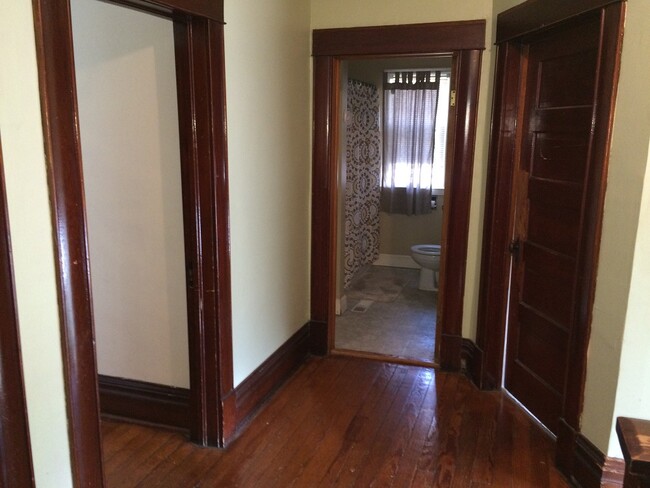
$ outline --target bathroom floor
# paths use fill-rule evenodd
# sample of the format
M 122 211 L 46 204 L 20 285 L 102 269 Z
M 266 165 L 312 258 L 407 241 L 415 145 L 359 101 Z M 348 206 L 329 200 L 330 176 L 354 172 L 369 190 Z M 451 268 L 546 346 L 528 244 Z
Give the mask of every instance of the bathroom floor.
M 418 290 L 419 270 L 369 265 L 359 271 L 345 293 L 347 297 L 347 310 L 341 315 L 336 317 L 336 348 L 356 351 L 369 352 L 409 359 L 432 362 L 434 355 L 437 292 Z

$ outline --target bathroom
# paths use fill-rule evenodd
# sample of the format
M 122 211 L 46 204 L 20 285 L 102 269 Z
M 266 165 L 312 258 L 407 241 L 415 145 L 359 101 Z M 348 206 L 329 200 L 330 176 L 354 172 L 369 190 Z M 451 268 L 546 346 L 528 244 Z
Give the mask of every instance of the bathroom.
M 432 364 L 434 357 L 438 290 L 439 246 L 442 242 L 444 200 L 445 156 L 451 56 L 421 58 L 347 60 L 342 63 L 340 74 L 340 127 L 344 127 L 339 136 L 338 206 L 337 210 L 336 349 L 341 352 Z M 429 112 L 424 111 L 419 116 L 434 120 L 432 130 L 434 142 L 424 152 L 433 154 L 433 163 L 423 179 L 427 181 L 406 206 L 401 202 L 407 183 L 399 183 L 400 174 L 393 174 L 395 188 L 391 188 L 385 161 L 391 158 L 391 145 L 385 141 L 384 132 L 389 133 L 392 101 L 388 92 L 393 83 L 406 76 L 422 81 L 427 76 L 428 88 L 435 88 L 433 101 L 428 100 Z M 425 268 L 414 261 L 412 246 L 428 246 L 415 255 Z

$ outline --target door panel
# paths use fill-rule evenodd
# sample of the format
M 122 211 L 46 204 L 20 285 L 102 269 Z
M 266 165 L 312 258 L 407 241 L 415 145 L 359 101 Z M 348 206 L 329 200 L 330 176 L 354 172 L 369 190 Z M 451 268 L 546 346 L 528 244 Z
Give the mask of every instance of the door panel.
M 520 241 L 521 255 L 514 259 L 509 322 L 509 336 L 506 366 L 506 388 L 552 431 L 557 433 L 558 421 L 561 416 L 567 375 L 569 343 L 576 318 L 577 266 L 585 212 L 586 179 L 589 169 L 592 123 L 597 76 L 600 29 L 599 17 L 593 16 L 578 24 L 554 29 L 528 42 L 528 69 L 526 76 L 521 156 L 515 179 L 517 184 L 515 237 Z
M 539 180 L 552 178 L 557 181 L 581 183 L 584 175 L 584 164 L 588 146 L 588 139 L 581 140 L 574 136 L 567 138 L 549 131 L 535 133 L 534 148 L 535 153 L 531 163 L 531 175 Z M 562 114 L 562 118 L 566 119 L 568 114 Z

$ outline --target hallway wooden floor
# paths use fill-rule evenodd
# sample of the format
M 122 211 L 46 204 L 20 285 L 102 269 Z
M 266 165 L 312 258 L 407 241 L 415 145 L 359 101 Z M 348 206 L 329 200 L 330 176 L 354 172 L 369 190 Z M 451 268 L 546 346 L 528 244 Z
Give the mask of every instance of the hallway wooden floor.
M 274 397 L 243 433 L 227 450 L 203 449 L 190 444 L 179 433 L 109 421 L 103 423 L 103 442 L 106 475 L 109 487 L 306 487 L 444 487 L 475 488 L 488 486 L 517 488 L 570 486 L 553 466 L 553 444 L 539 428 L 500 393 L 478 391 L 464 376 L 436 372 L 426 368 L 388 364 L 346 357 L 331 357 L 324 359 L 311 358 Z

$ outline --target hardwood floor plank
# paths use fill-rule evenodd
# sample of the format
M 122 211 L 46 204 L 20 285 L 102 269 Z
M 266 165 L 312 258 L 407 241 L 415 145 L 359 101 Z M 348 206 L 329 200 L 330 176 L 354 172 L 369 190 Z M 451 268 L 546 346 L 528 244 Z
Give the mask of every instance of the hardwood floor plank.
M 114 472 L 118 472 L 126 468 L 133 461 L 134 453 L 139 454 L 146 451 L 147 447 L 150 446 L 155 445 L 155 438 L 160 434 L 152 429 L 143 431 L 126 443 L 120 443 L 123 447 L 114 454 L 110 459 L 104 458 L 105 465 L 110 466 L 113 473 Z M 103 436 L 107 436 L 106 431 Z
M 141 480 L 145 478 L 151 473 L 155 473 L 160 466 L 164 465 L 170 454 L 176 450 L 182 445 L 188 442 L 181 434 L 175 433 L 163 439 L 159 444 L 155 444 L 146 457 L 138 464 L 132 463 L 129 468 L 110 477 L 107 475 L 108 485 L 110 488 L 133 487 L 138 485 Z M 131 428 L 141 431 L 147 427 L 132 425 Z M 106 471 L 110 472 L 110 465 Z
M 384 424 L 373 444 L 374 449 L 370 452 L 369 463 L 357 480 L 355 486 L 365 486 L 390 487 L 401 462 L 404 448 L 410 438 L 415 420 L 432 381 L 433 371 L 422 368 L 409 368 L 413 382 L 401 384 L 405 396 L 403 401 L 399 393 L 392 405 Z
M 473 460 L 470 478 L 472 484 L 478 486 L 490 486 L 493 480 L 494 470 L 494 457 L 495 441 L 497 433 L 499 403 L 495 400 L 493 401 L 486 401 L 484 409 L 479 414 L 483 421 L 476 436 L 475 441 L 476 445 L 475 449 L 476 455 Z
M 408 381 L 408 367 L 398 366 L 388 386 L 383 392 L 378 401 L 373 412 L 369 412 L 362 418 L 355 443 L 337 476 L 328 486 L 347 487 L 353 486 L 367 462 L 371 451 L 384 424 L 393 402 L 403 383 Z
M 392 486 L 396 487 L 409 486 L 416 472 L 418 459 L 424 448 L 430 428 L 436 418 L 438 402 L 438 388 L 447 376 L 434 374 L 432 378 L 432 382 L 427 392 L 415 423 L 413 427 L 412 434 L 402 456 L 402 460 L 392 481 Z
M 464 376 L 438 372 L 424 367 L 389 364 L 346 357 L 311 358 L 276 394 L 243 432 L 227 449 L 201 448 L 188 443 L 186 437 L 179 433 L 113 421 L 104 421 L 102 430 L 108 488 L 131 487 L 194 488 L 198 487 L 287 488 L 370 486 L 376 487 L 563 488 L 570 486 L 553 465 L 554 445 L 541 429 L 500 392 L 479 392 Z
M 443 441 L 449 430 L 454 427 L 450 424 L 454 411 L 461 416 L 463 405 L 457 403 L 460 378 L 454 375 L 446 374 L 446 382 L 438 388 L 438 397 L 441 403 L 436 416 L 430 428 L 422 450 L 412 482 L 412 486 L 433 486 L 436 476 L 440 477 L 441 463 L 445 462 Z
M 394 365 L 384 364 L 380 381 L 376 382 L 376 386 L 353 418 L 345 434 L 342 448 L 330 464 L 317 486 L 342 486 L 341 474 L 345 469 L 354 470 L 355 463 L 354 459 L 363 456 L 363 444 L 375 436 L 380 424 L 382 417 L 378 407 L 384 398 L 389 398 L 391 389 L 395 387 L 394 377 L 398 371 L 398 367 Z M 399 370 L 402 375 L 406 372 Z
M 320 398 L 329 398 L 349 361 L 331 361 L 326 364 L 318 363 L 318 374 L 310 381 L 302 383 L 302 387 L 297 391 L 292 388 L 301 379 L 295 377 L 290 380 L 288 390 L 282 390 L 281 395 L 276 395 L 271 403 L 251 424 L 247 432 L 251 432 L 255 427 L 255 435 L 248 435 L 238 439 L 230 446 L 232 450 L 236 450 L 242 454 L 224 466 L 217 464 L 205 476 L 215 486 L 235 486 L 246 481 L 247 473 L 259 470 L 268 463 L 294 433 L 296 426 L 305 422 L 314 409 Z M 277 404 L 283 402 L 282 396 L 287 400 L 283 409 Z
M 320 407 L 321 411 L 320 419 L 301 429 L 302 434 L 294 438 L 291 443 L 287 444 L 281 455 L 272 464 L 272 475 L 262 477 L 269 481 L 271 486 L 285 487 L 294 486 L 309 486 L 315 474 L 322 473 L 341 444 L 346 431 L 358 409 L 369 392 L 379 372 L 375 365 L 359 362 L 337 391 L 337 395 L 324 402 Z M 315 446 L 315 449 L 303 449 L 303 443 Z M 290 458 L 289 463 L 284 457 Z M 301 438 L 301 442 L 294 441 Z

